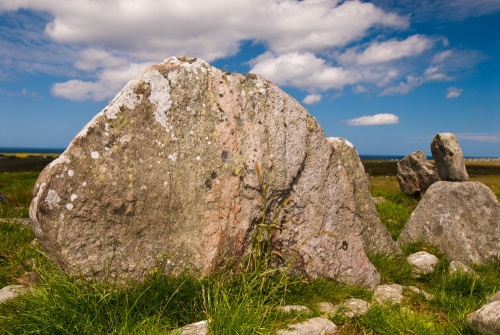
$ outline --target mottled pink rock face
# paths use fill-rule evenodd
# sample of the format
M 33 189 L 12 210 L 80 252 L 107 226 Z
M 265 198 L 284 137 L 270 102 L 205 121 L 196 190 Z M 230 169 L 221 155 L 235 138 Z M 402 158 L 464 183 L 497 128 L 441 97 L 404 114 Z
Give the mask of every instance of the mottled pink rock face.
M 341 139 L 327 139 L 313 117 L 299 104 L 272 83 L 255 74 L 244 75 L 227 73 L 195 58 L 170 58 L 163 63 L 149 68 L 138 78 L 128 83 L 110 104 L 85 127 L 62 155 L 42 172 L 36 184 L 30 215 L 35 233 L 46 252 L 68 272 L 90 274 L 101 280 L 110 279 L 139 278 L 154 269 L 176 274 L 186 270 L 199 275 L 206 275 L 228 261 L 237 262 L 249 251 L 252 233 L 262 217 L 262 193 L 255 167 L 259 165 L 267 188 L 266 197 L 269 211 L 273 214 L 286 198 L 294 199 L 282 211 L 273 234 L 273 246 L 286 263 L 292 259 L 294 268 L 313 277 L 321 275 L 347 282 L 374 286 L 380 279 L 364 251 L 395 252 L 399 250 L 377 217 L 362 166 L 352 145 Z

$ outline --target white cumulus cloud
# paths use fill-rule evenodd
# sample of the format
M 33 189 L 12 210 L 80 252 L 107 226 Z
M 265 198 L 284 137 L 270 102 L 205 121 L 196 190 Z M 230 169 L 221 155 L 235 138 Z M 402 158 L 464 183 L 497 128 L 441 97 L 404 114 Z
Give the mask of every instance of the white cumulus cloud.
M 319 94 L 311 94 L 309 95 L 308 95 L 301 101 L 305 104 L 309 105 L 317 103 L 321 101 L 322 96 Z
M 446 98 L 450 99 L 451 98 L 456 98 L 460 97 L 463 91 L 463 89 L 460 89 L 456 87 L 451 87 L 447 89 L 447 91 Z
M 340 67 L 333 67 L 326 63 L 324 59 L 317 57 L 311 53 L 292 53 L 276 56 L 270 53 L 266 53 L 252 61 L 253 67 L 250 72 L 256 73 L 260 74 L 279 85 L 292 86 L 308 90 L 321 89 L 321 90 L 336 89 L 342 89 L 345 85 L 356 83 L 360 78 L 360 74 L 355 71 L 346 70 Z
M 369 116 L 364 116 L 348 120 L 346 123 L 350 126 L 365 126 L 380 125 L 399 124 L 399 117 L 393 114 L 385 113 L 380 113 L 382 114 L 377 114 Z
M 381 42 L 376 42 L 371 44 L 362 52 L 358 54 L 353 53 L 353 49 L 349 50 L 339 58 L 345 62 L 353 61 L 362 65 L 366 64 L 381 63 L 396 60 L 405 57 L 411 57 L 419 55 L 424 51 L 431 48 L 433 45 L 433 41 L 429 38 L 419 34 L 408 37 L 407 39 L 400 41 L 394 39 L 392 40 Z

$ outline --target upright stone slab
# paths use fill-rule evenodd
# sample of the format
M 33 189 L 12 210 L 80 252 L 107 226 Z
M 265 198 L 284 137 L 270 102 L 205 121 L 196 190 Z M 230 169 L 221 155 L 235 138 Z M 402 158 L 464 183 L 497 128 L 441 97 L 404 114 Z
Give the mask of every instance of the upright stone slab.
M 468 175 L 466 169 L 461 148 L 455 135 L 451 133 L 440 133 L 434 136 L 431 146 L 431 150 L 440 179 L 444 181 L 452 181 L 459 182 L 468 181 Z
M 321 275 L 350 283 L 362 284 L 372 287 L 379 282 L 379 275 L 363 250 L 382 249 L 372 243 L 380 243 L 390 250 L 399 250 L 387 240 L 375 241 L 369 235 L 389 236 L 379 221 L 366 222 L 367 212 L 374 212 L 373 202 L 361 202 L 360 193 L 369 194 L 365 178 L 357 157 L 346 160 L 347 152 L 326 139 L 315 119 L 298 103 L 272 83 L 255 74 L 242 75 L 225 72 L 194 58 L 170 58 L 163 63 L 150 67 L 138 78 L 128 83 L 110 104 L 81 131 L 63 154 L 42 172 L 36 184 L 30 214 L 35 233 L 46 253 L 68 272 L 89 275 L 101 280 L 110 279 L 139 278 L 156 268 L 176 275 L 186 270 L 199 275 L 206 275 L 228 262 L 237 262 L 250 251 L 252 234 L 262 218 L 262 191 L 256 169 L 258 163 L 266 187 L 265 198 L 271 215 L 288 198 L 292 199 L 275 222 L 280 227 L 273 230 L 272 246 L 284 263 L 294 259 L 293 268 L 312 277 Z
M 448 259 L 468 263 L 485 263 L 500 257 L 500 204 L 491 189 L 479 182 L 465 182 L 461 183 L 440 181 L 435 183 L 428 189 L 402 231 L 398 240 L 399 244 L 422 241 L 438 246 Z
M 397 167 L 397 179 L 401 189 L 408 195 L 417 195 L 424 194 L 427 189 L 435 182 L 439 180 L 439 176 L 436 167 L 428 162 L 426 157 L 422 151 L 417 151 L 408 155 L 398 162 Z

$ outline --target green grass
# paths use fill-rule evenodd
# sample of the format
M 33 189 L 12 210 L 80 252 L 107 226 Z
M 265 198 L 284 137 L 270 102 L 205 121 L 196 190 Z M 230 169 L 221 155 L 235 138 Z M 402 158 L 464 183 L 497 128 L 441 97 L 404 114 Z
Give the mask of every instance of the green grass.
M 210 320 L 211 334 L 275 334 L 277 329 L 284 329 L 286 325 L 320 315 L 317 304 L 324 301 L 336 304 L 350 298 L 371 299 L 371 292 L 362 287 L 343 285 L 325 278 L 312 280 L 290 276 L 282 269 L 278 271 L 272 267 L 272 251 L 267 243 L 274 224 L 274 216 L 264 216 L 253 239 L 255 252 L 249 255 L 236 271 L 222 272 L 209 278 L 199 279 L 187 275 L 175 278 L 153 273 L 140 282 L 129 282 L 121 285 L 91 281 L 82 281 L 65 274 L 52 264 L 34 242 L 34 236 L 29 228 L 0 219 L 0 287 L 16 283 L 16 278 L 26 271 L 38 271 L 41 281 L 26 294 L 0 305 L 0 334 L 164 334 L 183 325 L 202 320 Z M 472 334 L 466 323 L 466 316 L 486 302 L 489 295 L 500 290 L 500 260 L 482 266 L 473 266 L 478 276 L 462 274 L 448 275 L 449 261 L 434 246 L 421 243 L 413 243 L 403 247 L 403 256 L 369 255 L 370 260 L 380 272 L 382 283 L 415 286 L 433 295 L 435 299 L 428 301 L 421 295 L 405 290 L 403 304 L 395 306 L 373 306 L 366 315 L 348 319 L 339 314 L 331 317 L 345 334 Z M 371 195 L 387 200 L 376 207 L 393 238 L 397 237 L 419 200 L 401 193 L 395 177 L 371 177 L 370 181 Z M 37 173 L 0 173 L 0 190 L 8 197 L 9 205 L 0 205 L 0 217 L 27 217 L 31 194 Z M 425 250 L 436 255 L 441 260 L 435 272 L 418 278 L 412 276 L 412 268 L 405 259 L 408 254 Z M 498 195 L 500 191 L 500 175 L 486 175 L 473 178 L 488 185 Z M 276 307 L 288 304 L 306 305 L 311 311 L 303 314 L 297 312 L 285 314 Z M 263 202 L 263 212 L 267 211 Z
M 32 193 L 33 187 L 39 174 L 38 172 L 10 172 L 6 173 L 0 173 L 0 192 L 3 193 L 7 200 L 6 204 L 0 204 L 0 218 L 28 218 L 29 212 L 29 205 L 32 198 Z

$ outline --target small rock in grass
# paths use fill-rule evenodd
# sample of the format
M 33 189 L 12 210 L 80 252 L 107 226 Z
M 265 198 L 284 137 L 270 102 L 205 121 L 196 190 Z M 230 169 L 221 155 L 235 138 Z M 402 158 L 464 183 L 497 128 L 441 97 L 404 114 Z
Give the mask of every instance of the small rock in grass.
M 414 292 L 418 294 L 420 294 L 424 296 L 427 300 L 431 300 L 434 299 L 434 296 L 414 286 L 405 286 L 404 288 Z
M 389 285 L 379 285 L 375 288 L 373 296 L 373 300 L 380 304 L 388 303 L 386 304 L 394 304 L 401 303 L 403 296 L 403 286 L 396 284 Z
M 335 334 L 338 329 L 336 325 L 328 319 L 324 318 L 317 317 L 308 320 L 304 322 L 295 324 L 289 325 L 288 329 L 284 330 L 280 330 L 276 333 L 279 335 L 326 335 Z
M 408 262 L 413 265 L 415 273 L 418 276 L 430 273 L 434 271 L 436 267 L 440 260 L 435 256 L 429 253 L 424 251 L 420 251 L 411 255 L 407 257 Z
M 1 288 L 0 290 L 0 303 L 2 303 L 7 300 L 10 299 L 14 298 L 25 291 L 27 291 L 25 287 L 21 285 L 11 285 Z
M 207 335 L 208 333 L 208 329 L 209 321 L 205 320 L 202 321 L 190 324 L 178 329 L 175 330 L 170 334 L 175 335 Z
M 319 309 L 325 316 L 330 317 L 340 312 L 346 317 L 350 318 L 363 315 L 369 310 L 370 304 L 362 299 L 351 298 L 338 305 L 334 305 L 328 302 L 321 302 L 318 306 Z
M 460 261 L 454 261 L 450 262 L 449 270 L 450 274 L 458 273 L 469 274 L 476 274 L 473 270 L 464 263 Z
M 281 310 L 286 313 L 293 312 L 291 311 L 302 312 L 309 312 L 309 310 L 306 306 L 298 305 L 287 305 L 282 307 L 281 306 Z

